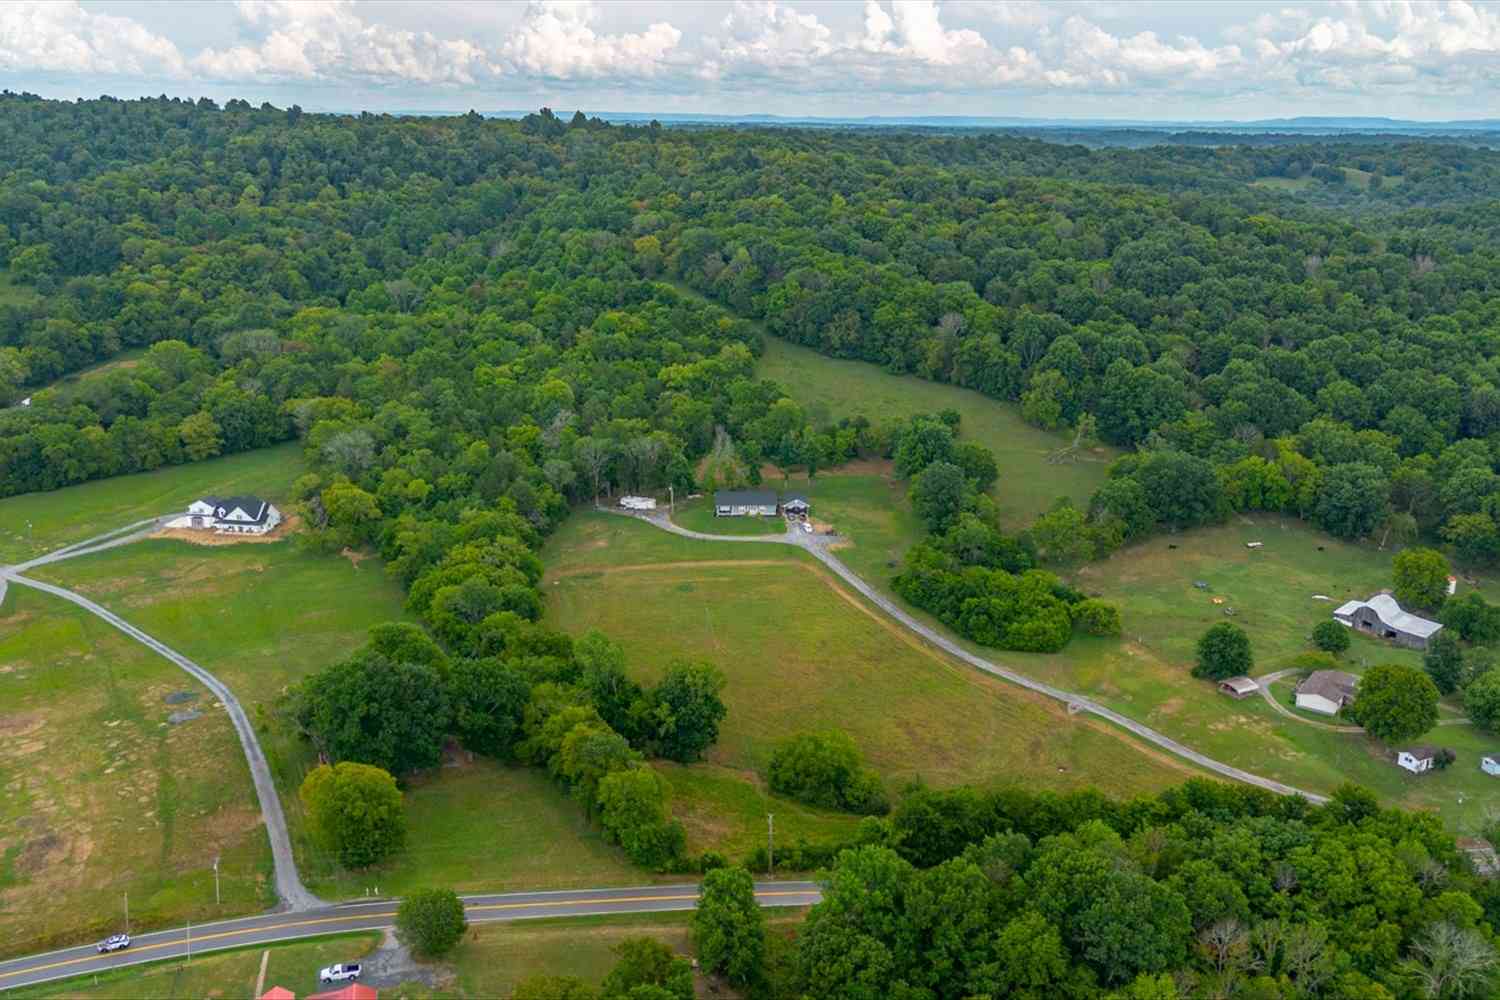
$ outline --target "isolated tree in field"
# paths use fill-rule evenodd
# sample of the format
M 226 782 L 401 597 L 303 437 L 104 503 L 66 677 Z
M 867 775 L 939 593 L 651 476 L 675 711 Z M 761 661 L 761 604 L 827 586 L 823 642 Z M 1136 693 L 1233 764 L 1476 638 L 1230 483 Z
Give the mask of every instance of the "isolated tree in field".
M 1447 595 L 1447 581 L 1451 570 L 1447 561 L 1438 551 L 1427 548 L 1409 548 L 1396 555 L 1393 561 L 1394 592 L 1397 600 L 1403 605 L 1434 610 L 1441 606 Z
M 1075 628 L 1090 635 L 1106 637 L 1118 637 L 1122 631 L 1121 611 L 1114 605 L 1096 598 L 1088 598 L 1071 606 L 1069 612 Z
M 1312 634 L 1313 644 L 1320 650 L 1337 655 L 1347 650 L 1351 643 L 1350 632 L 1349 628 L 1334 620 L 1325 620 L 1314 627 Z
M 658 755 L 678 762 L 690 763 L 700 759 L 703 751 L 717 739 L 720 724 L 727 712 L 721 697 L 726 681 L 722 672 L 709 663 L 684 661 L 671 665 L 662 680 L 643 701 L 640 722 L 641 730 Z
M 928 466 L 912 479 L 910 495 L 913 508 L 931 533 L 940 534 L 947 531 L 956 521 L 968 504 L 973 494 L 973 488 L 962 469 L 948 461 L 939 461 Z
M 377 767 L 351 762 L 341 762 L 334 765 L 321 765 L 310 771 L 300 787 L 299 796 L 307 815 L 310 832 L 320 848 L 334 855 L 344 868 L 357 869 L 376 864 L 404 846 L 406 831 L 403 797 L 392 775 Z
M 707 873 L 703 879 L 699 903 L 692 920 L 692 934 L 700 960 L 705 968 L 724 975 L 732 984 L 746 985 L 760 977 L 765 948 L 765 923 L 763 913 L 755 898 L 751 874 L 742 867 L 716 869 Z
M 401 943 L 420 956 L 433 957 L 447 953 L 461 940 L 468 927 L 462 902 L 453 891 L 442 889 L 422 889 L 407 895 L 398 908 L 395 920 L 395 932 Z
M 1432 728 L 1437 722 L 1439 691 L 1429 676 L 1420 669 L 1398 664 L 1382 664 L 1371 668 L 1362 677 L 1349 713 L 1371 736 L 1389 745 L 1415 739 Z
M 1220 622 L 1210 627 L 1200 638 L 1197 644 L 1197 662 L 1192 672 L 1195 677 L 1217 681 L 1237 675 L 1247 675 L 1252 667 L 1252 656 L 1249 638 L 1243 630 L 1231 622 Z
M 1466 711 L 1474 724 L 1491 732 L 1500 733 L 1500 669 L 1491 669 L 1478 677 L 1469 684 L 1464 693 L 1464 702 Z
M 1457 639 L 1445 629 L 1430 638 L 1423 660 L 1423 667 L 1441 694 L 1448 695 L 1459 687 L 1463 678 L 1464 666 L 1463 655 Z

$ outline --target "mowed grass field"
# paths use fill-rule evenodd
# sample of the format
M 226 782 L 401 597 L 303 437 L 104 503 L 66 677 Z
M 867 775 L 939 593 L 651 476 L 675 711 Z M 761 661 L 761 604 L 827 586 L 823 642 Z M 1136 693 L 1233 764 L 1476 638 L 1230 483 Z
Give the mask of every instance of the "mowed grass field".
M 28 1000 L 47 998 L 109 998 L 113 1000 L 153 1000 L 170 997 L 254 997 L 264 957 L 266 965 L 263 991 L 279 985 L 299 996 L 308 996 L 324 988 L 317 981 L 318 970 L 336 962 L 355 961 L 372 951 L 380 942 L 380 934 L 366 933 L 324 937 L 300 942 L 195 955 L 190 963 L 177 959 L 128 968 L 95 977 L 88 976 L 16 990 L 7 996 Z
M 764 807 L 746 808 L 731 784 L 704 791 L 702 774 L 731 777 L 761 796 L 761 777 L 778 742 L 797 733 L 835 726 L 849 732 L 894 793 L 911 780 L 944 787 L 965 783 L 1068 789 L 1096 785 L 1122 797 L 1178 783 L 1193 773 L 1057 706 L 942 658 L 841 588 L 805 554 L 789 548 L 697 542 L 669 536 L 650 526 L 605 514 L 583 513 L 570 520 L 549 547 L 548 620 L 572 633 L 598 627 L 624 645 L 633 676 L 653 683 L 675 658 L 702 658 L 725 671 L 728 715 L 707 764 L 667 772 L 677 792 L 673 810 L 686 819 L 694 844 L 758 845 L 764 836 Z M 776 804 L 778 832 L 784 805 Z
M 227 717 L 205 689 L 175 667 L 88 613 L 50 596 L 12 584 L 0 609 L 0 916 L 0 954 L 25 953 L 123 930 L 126 893 L 134 930 L 259 910 L 267 901 L 269 851 L 241 749 Z M 212 861 L 220 857 L 222 905 L 215 905 Z M 174 726 L 167 716 L 179 710 L 197 710 L 202 716 Z M 189 694 L 182 703 L 168 703 L 168 695 Z
M 24 494 L 0 500 L 0 563 L 16 563 L 152 516 L 182 511 L 190 500 L 206 494 L 254 493 L 285 507 L 292 483 L 306 471 L 298 444 L 288 444 L 144 473 L 93 481 L 49 492 Z
M 1116 452 L 1102 447 L 1071 463 L 1051 464 L 1046 456 L 1071 442 L 1070 435 L 1043 431 L 1022 421 L 1017 407 L 962 388 L 889 373 L 870 363 L 829 358 L 809 349 L 767 335 L 765 352 L 757 366 L 757 375 L 778 382 L 791 397 L 816 416 L 830 420 L 861 415 L 875 422 L 953 408 L 961 415 L 960 435 L 983 444 L 994 453 L 1001 473 L 994 493 L 1008 527 L 1021 528 L 1065 494 L 1082 505 L 1105 478 L 1106 468 Z

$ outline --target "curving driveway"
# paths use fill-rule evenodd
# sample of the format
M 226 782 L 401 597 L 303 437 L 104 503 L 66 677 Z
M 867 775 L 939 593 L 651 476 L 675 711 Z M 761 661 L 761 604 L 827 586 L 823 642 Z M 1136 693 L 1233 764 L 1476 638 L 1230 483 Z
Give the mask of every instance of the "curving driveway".
M 1072 711 L 1083 711 L 1112 723 L 1147 741 L 1211 772 L 1283 795 L 1300 795 L 1315 803 L 1325 803 L 1327 797 L 1252 773 L 1210 757 L 1083 695 L 1055 687 L 971 653 L 944 635 L 918 620 L 858 576 L 829 550 L 830 536 L 790 528 L 784 535 L 746 536 L 715 535 L 684 528 L 672 522 L 665 512 L 635 513 L 598 508 L 646 522 L 671 533 L 700 540 L 793 545 L 810 553 L 859 593 L 903 626 L 950 655 L 980 670 L 1063 703 Z
M 203 667 L 91 600 L 65 588 L 22 576 L 22 570 L 100 551 L 136 541 L 157 529 L 160 519 L 150 519 L 63 548 L 18 565 L 0 567 L 0 600 L 7 582 L 34 588 L 78 605 L 175 664 L 201 682 L 226 709 L 244 751 L 273 854 L 275 888 L 283 906 L 295 912 L 326 905 L 303 885 L 297 870 L 285 818 L 265 755 L 246 713 L 230 689 Z

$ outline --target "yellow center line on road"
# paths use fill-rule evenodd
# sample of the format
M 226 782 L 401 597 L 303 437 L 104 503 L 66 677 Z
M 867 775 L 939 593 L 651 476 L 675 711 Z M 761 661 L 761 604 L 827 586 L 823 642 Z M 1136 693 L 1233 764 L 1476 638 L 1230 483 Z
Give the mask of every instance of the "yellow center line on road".
M 697 893 L 647 896 L 575 898 L 521 902 L 466 905 L 468 911 L 482 911 L 609 904 L 697 900 Z M 288 921 L 202 935 L 192 940 L 205 942 L 246 935 L 256 935 L 297 927 L 395 917 L 395 910 Z M 0 979 L 36 973 L 70 965 L 99 960 L 98 954 L 77 957 L 47 964 L 0 973 Z M 133 947 L 129 954 L 138 954 L 146 951 L 180 946 L 188 939 L 182 937 Z M 808 896 L 818 890 L 771 890 L 756 892 L 756 897 Z

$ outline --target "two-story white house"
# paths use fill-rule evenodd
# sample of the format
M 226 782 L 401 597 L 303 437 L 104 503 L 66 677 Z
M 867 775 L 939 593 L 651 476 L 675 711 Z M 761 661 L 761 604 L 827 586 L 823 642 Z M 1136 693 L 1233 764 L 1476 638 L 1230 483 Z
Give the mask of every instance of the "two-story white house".
M 191 503 L 184 518 L 177 518 L 172 525 L 213 531 L 217 533 L 266 534 L 283 521 L 279 510 L 267 501 L 254 496 L 242 495 L 226 497 L 204 497 Z

